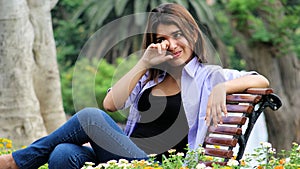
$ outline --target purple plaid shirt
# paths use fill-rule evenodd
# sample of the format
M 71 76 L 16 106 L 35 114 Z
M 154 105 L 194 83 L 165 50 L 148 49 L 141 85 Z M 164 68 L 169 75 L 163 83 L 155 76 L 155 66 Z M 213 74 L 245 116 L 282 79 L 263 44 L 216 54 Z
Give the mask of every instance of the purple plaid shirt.
M 196 149 L 200 145 L 202 145 L 207 131 L 207 127 L 205 122 L 206 108 L 209 96 L 213 87 L 217 84 L 222 82 L 240 77 L 245 75 L 254 74 L 258 74 L 253 71 L 250 72 L 240 71 L 229 69 L 224 69 L 219 66 L 213 65 L 207 65 L 199 63 L 196 57 L 195 57 L 185 66 L 182 73 L 181 82 L 181 94 L 183 105 L 186 115 L 188 123 L 189 128 L 188 137 L 188 144 L 190 149 Z M 160 75 L 157 83 L 150 81 L 145 84 L 143 82 L 147 79 L 148 73 L 146 73 L 139 81 L 133 90 L 131 94 L 125 103 L 124 108 L 131 106 L 128 118 L 125 129 L 125 132 L 129 137 L 132 132 L 136 123 L 139 121 L 140 117 L 139 110 L 138 112 L 137 107 L 138 101 L 143 92 L 147 89 L 156 85 L 161 82 L 164 78 L 166 73 Z

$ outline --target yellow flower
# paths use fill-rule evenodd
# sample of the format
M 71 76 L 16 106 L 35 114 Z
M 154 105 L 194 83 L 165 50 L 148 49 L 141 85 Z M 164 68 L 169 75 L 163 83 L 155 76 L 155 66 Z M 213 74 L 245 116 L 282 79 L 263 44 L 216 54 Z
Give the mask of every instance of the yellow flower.
M 278 166 L 274 167 L 274 169 L 284 169 L 284 167 L 282 166 Z
M 4 146 L 1 142 L 0 144 L 0 148 L 4 148 Z
M 220 149 L 222 147 L 218 145 L 214 145 L 214 146 L 216 149 Z
M 280 159 L 279 162 L 281 164 L 285 164 L 286 160 L 284 159 Z
M 6 146 L 6 148 L 10 149 L 11 147 L 12 149 L 12 143 L 7 143 Z
M 227 166 L 223 167 L 220 169 L 233 169 L 231 167 Z
M 213 159 L 213 157 L 211 156 L 205 156 L 205 160 L 208 161 L 212 161 Z
M 245 160 L 241 160 L 240 163 L 241 166 L 245 166 L 246 164 Z

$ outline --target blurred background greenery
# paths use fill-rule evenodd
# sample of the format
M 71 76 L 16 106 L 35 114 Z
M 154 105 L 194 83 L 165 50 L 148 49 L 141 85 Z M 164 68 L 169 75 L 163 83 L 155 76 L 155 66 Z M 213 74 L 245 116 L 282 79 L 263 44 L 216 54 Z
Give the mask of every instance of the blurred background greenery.
M 92 73 L 96 73 L 95 84 L 95 91 L 99 107 L 102 108 L 102 102 L 107 90 L 112 84 L 112 79 L 116 77 L 116 71 L 120 71 L 119 75 L 127 71 L 138 59 L 136 55 L 130 55 L 140 49 L 141 41 L 141 36 L 130 37 L 130 41 L 122 42 L 115 46 L 104 56 L 97 56 L 105 58 L 98 66 L 89 67 L 89 65 L 98 65 L 98 61 L 91 58 L 86 58 L 78 59 L 81 50 L 86 41 L 100 28 L 104 25 L 123 16 L 143 12 L 148 12 L 153 8 L 162 3 L 167 2 L 174 2 L 184 5 L 192 14 L 195 17 L 201 28 L 208 36 L 215 47 L 223 57 L 222 62 L 225 67 L 233 68 L 241 70 L 245 69 L 246 63 L 234 46 L 236 43 L 240 43 L 239 39 L 233 35 L 230 24 L 235 24 L 234 26 L 242 32 L 244 29 L 251 30 L 252 33 L 248 40 L 253 43 L 257 42 L 274 45 L 282 45 L 282 41 L 286 41 L 288 48 L 284 48 L 281 52 L 292 50 L 296 52 L 299 59 L 300 53 L 300 37 L 299 21 L 300 11 L 300 3 L 296 0 L 283 0 L 285 16 L 280 20 L 275 20 L 273 15 L 276 15 L 271 6 L 266 5 L 263 0 L 190 0 L 129 0 L 60 0 L 52 12 L 54 33 L 57 49 L 57 55 L 60 71 L 64 108 L 66 113 L 70 115 L 75 114 L 72 95 L 72 80 L 75 62 L 78 70 L 87 70 Z M 131 26 L 130 29 L 140 29 L 142 28 L 146 18 L 136 18 L 135 23 L 136 26 Z M 117 121 L 124 122 L 125 117 L 117 113 L 111 114 Z M 81 76 L 80 80 L 83 88 L 85 87 L 90 88 L 92 84 L 84 83 L 86 76 Z M 270 12 L 267 18 L 258 17 L 258 11 Z M 124 27 L 115 29 L 125 29 L 131 25 L 124 25 Z M 126 59 L 126 64 L 120 68 L 120 66 Z M 87 97 L 84 92 L 81 97 Z M 246 24 L 250 20 L 253 24 Z M 290 40 L 283 40 L 283 38 L 287 38 Z M 82 108 L 86 103 L 82 103 Z M 223 48 L 220 44 L 224 44 Z M 268 26 L 272 24 L 272 27 Z

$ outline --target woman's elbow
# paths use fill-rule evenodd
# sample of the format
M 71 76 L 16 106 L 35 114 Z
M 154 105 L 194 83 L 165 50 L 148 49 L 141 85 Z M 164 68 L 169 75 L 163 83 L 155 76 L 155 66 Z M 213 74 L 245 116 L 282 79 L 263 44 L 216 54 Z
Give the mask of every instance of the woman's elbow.
M 270 83 L 268 79 L 265 77 L 261 75 L 259 75 L 260 77 L 260 81 L 261 87 L 269 87 Z
M 105 98 L 103 101 L 103 107 L 106 111 L 110 112 L 114 112 L 118 110 L 117 109 L 113 103 L 113 101 L 112 101 L 106 97 Z

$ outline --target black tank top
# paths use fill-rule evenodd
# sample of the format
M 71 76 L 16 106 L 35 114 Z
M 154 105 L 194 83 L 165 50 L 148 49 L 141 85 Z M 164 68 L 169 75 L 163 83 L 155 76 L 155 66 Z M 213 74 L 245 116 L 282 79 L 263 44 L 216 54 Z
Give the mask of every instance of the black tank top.
M 157 160 L 161 160 L 162 154 L 168 155 L 168 149 L 176 149 L 176 152 L 186 152 L 185 147 L 186 149 L 188 143 L 187 139 L 188 127 L 187 120 L 183 108 L 181 100 L 181 94 L 179 93 L 175 95 L 169 96 L 154 96 L 151 94 L 152 88 L 151 88 L 144 91 L 138 103 L 138 109 L 141 115 L 140 121 L 135 125 L 133 132 L 130 137 L 139 147 L 149 154 L 158 154 Z

